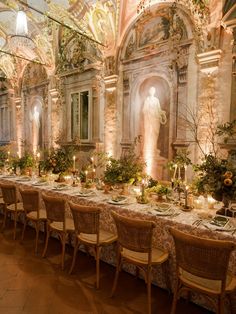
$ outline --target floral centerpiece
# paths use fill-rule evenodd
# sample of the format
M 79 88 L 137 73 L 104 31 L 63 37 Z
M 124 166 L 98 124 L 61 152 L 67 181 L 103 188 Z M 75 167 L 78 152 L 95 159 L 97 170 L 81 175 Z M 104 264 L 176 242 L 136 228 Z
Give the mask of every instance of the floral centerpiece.
M 107 162 L 106 165 L 104 173 L 104 182 L 113 185 L 111 184 L 116 184 L 123 183 L 132 184 L 141 180 L 144 167 L 144 162 L 142 162 L 141 158 L 135 154 L 134 149 L 135 144 L 131 146 L 131 147 L 128 151 L 128 152 L 124 154 L 118 159 L 112 158 L 114 157 L 109 157 Z
M 25 155 L 20 158 L 17 157 L 17 158 L 12 159 L 11 163 L 13 168 L 14 168 L 14 171 L 16 171 L 16 168 L 19 167 L 21 171 L 22 174 L 24 174 L 28 172 L 30 174 L 32 173 L 32 169 L 35 165 L 35 160 L 33 155 L 28 152 L 26 152 Z
M 72 166 L 72 157 L 73 151 L 69 148 L 63 147 L 51 151 L 47 158 L 42 162 L 41 163 L 41 168 L 46 171 L 52 171 L 53 174 L 61 174 L 69 170 Z
M 219 201 L 223 201 L 226 207 L 228 201 L 236 198 L 236 169 L 228 159 L 220 159 L 210 154 L 206 155 L 201 165 L 196 165 L 194 170 L 198 172 L 198 175 L 195 183 L 195 187 L 199 194 L 211 194 L 213 198 Z
M 157 184 L 153 186 L 148 188 L 147 191 L 148 194 L 152 195 L 154 195 L 152 194 L 157 195 L 158 199 L 160 200 L 164 197 L 162 196 L 167 196 L 171 193 L 171 189 L 168 187 L 162 184 L 158 183 Z

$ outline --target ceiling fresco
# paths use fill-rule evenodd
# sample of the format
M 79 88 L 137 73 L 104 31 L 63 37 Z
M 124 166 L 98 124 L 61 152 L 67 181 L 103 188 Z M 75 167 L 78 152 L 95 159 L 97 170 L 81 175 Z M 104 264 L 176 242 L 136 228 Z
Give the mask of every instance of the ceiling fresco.
M 144 12 L 137 12 L 138 4 L 141 0 L 23 0 L 0 0 L 0 49 L 4 51 L 0 53 L 0 67 L 3 71 L 2 65 L 6 58 L 4 52 L 12 53 L 27 59 L 36 61 L 46 66 L 48 74 L 53 74 L 58 67 L 58 56 L 64 58 L 68 65 L 74 59 L 70 52 L 72 48 L 79 57 L 79 59 L 72 62 L 71 67 L 78 67 L 78 60 L 89 63 L 93 61 L 92 52 L 95 47 L 98 51 L 94 56 L 95 60 L 100 60 L 101 56 L 106 57 L 114 56 L 124 37 L 130 25 L 136 21 Z M 30 41 L 28 47 L 16 45 L 12 37 L 15 33 L 15 27 L 16 15 L 19 10 L 24 10 L 27 16 Z M 139 47 L 143 47 L 151 35 L 153 43 L 157 41 L 159 35 L 163 41 L 168 35 L 168 29 L 166 28 L 160 33 L 157 28 L 163 23 L 168 26 L 168 19 L 160 18 L 160 21 L 150 21 L 153 25 L 150 24 L 139 39 Z M 176 0 L 174 1 L 180 5 L 191 13 L 196 25 L 196 29 L 199 29 L 199 20 L 202 24 L 205 16 L 204 10 L 199 10 L 199 3 L 204 6 L 209 0 Z M 13 74 L 12 68 L 16 67 L 16 63 L 20 63 L 22 69 L 28 62 L 8 55 L 9 69 L 6 75 L 10 78 Z M 147 0 L 146 4 L 160 9 L 166 3 L 171 4 L 173 0 Z M 90 56 L 81 54 L 82 49 L 89 49 Z M 153 33 L 153 26 L 157 34 L 148 34 L 151 28 Z M 97 42 L 94 47 L 93 41 Z

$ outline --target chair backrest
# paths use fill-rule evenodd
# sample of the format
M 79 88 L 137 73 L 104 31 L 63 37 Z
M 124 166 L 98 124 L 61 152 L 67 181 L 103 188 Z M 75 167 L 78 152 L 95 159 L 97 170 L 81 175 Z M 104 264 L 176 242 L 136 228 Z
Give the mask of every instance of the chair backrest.
M 12 204 L 17 203 L 17 190 L 15 185 L 13 184 L 1 184 L 2 195 L 4 203 L 7 204 Z
M 19 189 L 22 198 L 24 210 L 26 214 L 33 211 L 37 211 L 38 215 L 39 213 L 39 191 L 35 190 L 27 189 Z
M 80 205 L 76 204 L 72 202 L 68 202 L 73 216 L 74 221 L 75 229 L 78 233 L 95 234 L 99 235 L 99 226 L 100 208 L 90 206 Z
M 51 221 L 59 222 L 63 222 L 65 226 L 65 207 L 66 201 L 62 198 L 49 196 L 43 193 L 42 196 L 45 206 L 46 209 L 47 219 Z
M 143 252 L 150 253 L 152 246 L 152 240 L 153 230 L 156 226 L 153 221 L 148 221 L 135 219 L 122 216 L 113 211 L 112 210 L 112 215 L 114 219 L 116 225 L 118 237 L 118 243 L 123 247 L 130 250 L 138 252 Z
M 231 252 L 236 248 L 236 245 L 231 241 L 215 240 L 198 237 L 188 234 L 178 230 L 171 227 L 170 232 L 174 239 L 175 244 L 176 256 L 177 272 L 180 268 L 196 276 L 202 277 L 207 279 L 218 280 L 222 280 L 222 289 L 224 289 L 225 285 L 226 276 L 228 268 L 229 260 Z

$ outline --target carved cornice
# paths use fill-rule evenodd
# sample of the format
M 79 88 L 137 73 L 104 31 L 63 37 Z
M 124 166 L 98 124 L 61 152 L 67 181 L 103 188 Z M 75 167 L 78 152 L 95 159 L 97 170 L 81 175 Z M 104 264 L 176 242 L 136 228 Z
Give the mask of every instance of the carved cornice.
M 210 74 L 217 70 L 218 70 L 219 65 L 219 61 L 221 57 L 222 53 L 222 50 L 220 49 L 216 49 L 218 50 L 213 50 L 198 54 L 197 56 L 199 65 L 200 65 L 201 72 Z

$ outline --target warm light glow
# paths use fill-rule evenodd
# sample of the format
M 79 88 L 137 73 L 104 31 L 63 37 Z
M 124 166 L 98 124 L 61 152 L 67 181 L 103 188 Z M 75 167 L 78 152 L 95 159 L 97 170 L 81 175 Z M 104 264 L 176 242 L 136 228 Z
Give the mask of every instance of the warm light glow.
M 26 13 L 23 11 L 18 11 L 16 21 L 16 35 L 21 36 L 28 36 L 28 31 L 27 20 Z

